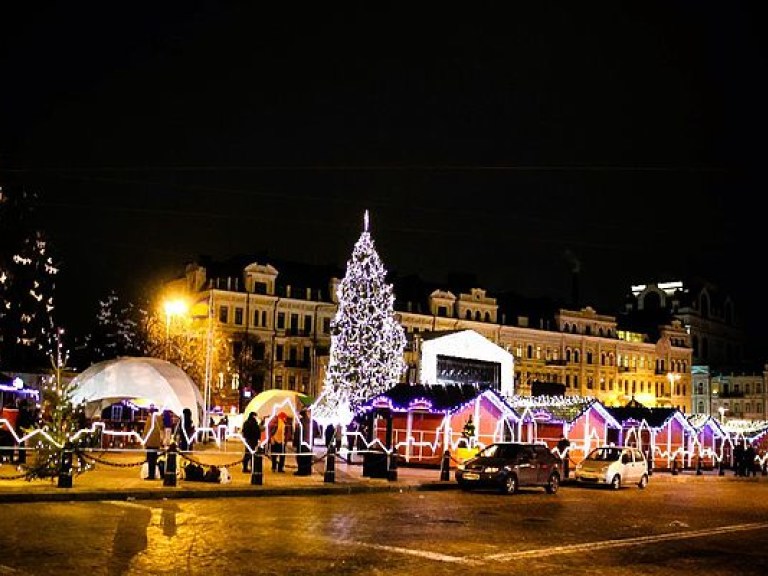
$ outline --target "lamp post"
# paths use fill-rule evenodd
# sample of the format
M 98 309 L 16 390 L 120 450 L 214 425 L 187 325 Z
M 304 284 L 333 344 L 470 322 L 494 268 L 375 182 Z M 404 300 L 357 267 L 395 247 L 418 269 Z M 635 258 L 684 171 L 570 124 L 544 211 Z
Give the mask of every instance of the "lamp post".
M 725 422 L 724 415 L 726 411 L 726 408 L 723 406 L 718 407 L 718 409 L 720 416 L 720 420 L 721 424 L 724 424 Z
M 164 309 L 166 320 L 166 336 L 165 359 L 168 360 L 170 348 L 170 325 L 172 316 L 177 316 L 184 315 L 187 311 L 187 304 L 182 300 L 167 300 L 164 304 Z
M 670 383 L 670 398 L 677 396 L 675 389 L 675 384 L 681 380 L 681 374 L 674 372 L 668 372 L 667 377 Z

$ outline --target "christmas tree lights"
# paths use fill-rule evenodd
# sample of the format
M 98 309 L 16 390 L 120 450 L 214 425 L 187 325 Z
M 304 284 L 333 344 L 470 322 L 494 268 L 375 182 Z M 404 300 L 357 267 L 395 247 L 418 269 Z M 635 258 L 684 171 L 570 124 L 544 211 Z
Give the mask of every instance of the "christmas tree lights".
M 312 409 L 313 418 L 323 426 L 329 423 L 347 425 L 365 401 L 387 390 L 398 382 L 405 369 L 403 354 L 405 343 L 404 330 L 395 317 L 393 285 L 385 283 L 386 271 L 374 245 L 368 226 L 368 214 L 366 210 L 363 232 L 354 246 L 344 279 L 340 282 L 337 293 L 339 305 L 335 316 L 331 323 L 331 343 L 329 363 L 325 378 L 323 391 Z

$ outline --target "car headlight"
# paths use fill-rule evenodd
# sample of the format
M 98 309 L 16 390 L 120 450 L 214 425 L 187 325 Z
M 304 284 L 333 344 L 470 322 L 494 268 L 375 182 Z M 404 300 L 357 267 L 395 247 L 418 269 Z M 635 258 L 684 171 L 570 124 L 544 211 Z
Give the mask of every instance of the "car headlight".
M 487 473 L 496 473 L 499 471 L 499 467 L 486 467 L 484 471 Z
M 459 465 L 458 463 L 457 469 L 460 471 L 464 471 L 465 469 L 465 465 L 464 463 L 460 463 Z

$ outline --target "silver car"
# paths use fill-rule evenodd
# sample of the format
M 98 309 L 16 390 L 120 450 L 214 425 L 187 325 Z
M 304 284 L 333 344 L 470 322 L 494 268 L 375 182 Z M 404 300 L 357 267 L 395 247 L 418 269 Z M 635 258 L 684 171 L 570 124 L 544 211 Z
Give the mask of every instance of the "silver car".
M 641 451 L 632 447 L 604 446 L 592 450 L 583 461 L 576 466 L 574 475 L 578 483 L 584 484 L 607 485 L 616 491 L 624 485 L 635 484 L 642 489 L 647 486 L 649 477 L 648 472 L 648 465 L 645 457 Z

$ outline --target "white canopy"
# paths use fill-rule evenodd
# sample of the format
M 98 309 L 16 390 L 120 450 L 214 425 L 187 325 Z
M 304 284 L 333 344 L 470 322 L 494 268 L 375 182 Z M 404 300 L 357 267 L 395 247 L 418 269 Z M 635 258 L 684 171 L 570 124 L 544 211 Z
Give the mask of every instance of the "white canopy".
M 180 417 L 184 408 L 191 408 L 194 424 L 199 427 L 200 416 L 204 405 L 204 401 L 197 385 L 181 368 L 167 361 L 150 357 L 123 357 L 94 364 L 73 379 L 71 383 L 73 404 L 84 402 L 94 412 L 121 400 L 130 399 L 147 405 L 151 403 L 161 411 L 167 409 Z

